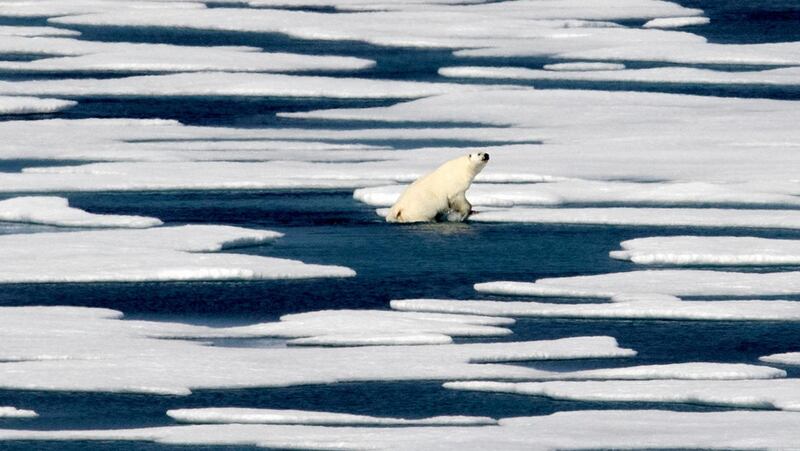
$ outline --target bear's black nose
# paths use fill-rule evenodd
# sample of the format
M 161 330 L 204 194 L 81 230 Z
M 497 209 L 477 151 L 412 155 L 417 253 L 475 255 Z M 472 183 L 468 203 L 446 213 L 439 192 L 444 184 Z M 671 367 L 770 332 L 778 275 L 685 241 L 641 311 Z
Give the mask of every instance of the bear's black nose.
M 482 159 L 482 161 L 488 161 L 490 157 L 488 153 L 484 153 Z

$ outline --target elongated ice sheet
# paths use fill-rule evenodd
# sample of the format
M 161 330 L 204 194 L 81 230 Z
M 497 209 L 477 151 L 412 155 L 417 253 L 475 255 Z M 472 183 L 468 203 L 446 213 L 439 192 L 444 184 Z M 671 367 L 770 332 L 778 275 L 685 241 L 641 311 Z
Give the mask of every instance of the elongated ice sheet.
M 223 226 L 195 225 L 135 230 L 113 230 L 21 235 L 5 235 L 0 238 L 0 250 L 5 257 L 0 262 L 0 283 L 173 281 L 178 280 L 223 280 L 284 279 L 318 277 L 346 277 L 356 275 L 351 269 L 343 267 L 305 264 L 299 261 L 267 257 L 226 253 L 210 253 L 226 247 L 264 243 L 282 235 L 275 232 Z
M 701 265 L 720 265 L 735 266 L 750 265 L 755 266 L 786 265 L 800 265 L 800 240 L 770 239 L 750 237 L 723 237 L 679 236 L 677 237 L 654 237 L 629 240 L 621 243 L 622 250 L 610 252 L 610 256 L 617 259 L 628 260 L 638 264 Z
M 229 423 L 246 424 L 286 424 L 309 425 L 342 426 L 466 426 L 489 425 L 497 424 L 496 420 L 486 417 L 444 416 L 416 419 L 391 418 L 323 412 L 292 410 L 262 409 L 232 408 L 198 408 L 196 409 L 179 409 L 167 411 L 167 415 L 179 422 L 188 423 L 216 423 L 225 424 Z
M 11 96 L 0 96 L 0 115 L 17 115 L 36 114 L 55 113 L 72 107 L 78 103 L 74 101 L 33 97 Z
M 545 341 L 454 345 L 392 346 L 375 346 L 344 348 L 245 348 L 207 346 L 204 342 L 156 338 L 160 336 L 201 333 L 207 328 L 158 322 L 119 320 L 120 312 L 96 309 L 57 307 L 2 308 L 0 335 L 4 344 L 0 352 L 0 387 L 7 389 L 128 392 L 185 395 L 193 389 L 209 388 L 280 387 L 293 385 L 367 381 L 480 379 L 526 379 L 550 373 L 520 366 L 502 364 L 511 361 L 634 356 L 635 351 L 619 348 L 611 337 L 580 337 Z
M 749 411 L 699 413 L 650 410 L 599 411 L 581 410 L 541 416 L 501 419 L 498 426 L 464 427 L 410 427 L 404 428 L 291 426 L 273 425 L 203 425 L 121 430 L 43 431 L 0 430 L 0 440 L 142 440 L 174 445 L 178 444 L 191 445 L 213 444 L 250 445 L 270 448 L 414 450 L 483 450 L 490 449 L 521 450 L 588 449 L 792 449 L 800 439 L 797 423 L 800 419 L 800 413 L 790 412 Z
M 0 419 L 7 418 L 34 418 L 39 416 L 35 411 L 23 409 L 19 409 L 14 407 L 6 406 L 0 406 Z
M 800 379 L 779 379 L 771 380 L 701 381 L 695 380 L 608 381 L 552 382 L 518 383 L 490 382 L 460 382 L 446 383 L 445 387 L 454 389 L 498 392 L 540 396 L 562 399 L 601 402 L 651 402 L 674 403 L 695 403 L 744 408 L 764 408 L 794 411 L 800 411 Z
M 131 228 L 146 228 L 161 225 L 162 221 L 156 218 L 137 216 L 94 214 L 76 208 L 70 207 L 67 199 L 59 197 L 17 197 L 6 200 L 0 201 L 0 221 L 40 224 L 68 227 L 108 227 Z

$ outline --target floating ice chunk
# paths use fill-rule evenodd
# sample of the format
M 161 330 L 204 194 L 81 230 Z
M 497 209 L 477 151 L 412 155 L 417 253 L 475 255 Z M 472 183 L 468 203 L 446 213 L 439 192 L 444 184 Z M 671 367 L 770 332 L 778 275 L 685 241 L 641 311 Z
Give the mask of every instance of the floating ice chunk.
M 81 34 L 80 32 L 61 28 L 47 27 L 23 26 L 0 26 L 0 36 L 14 36 L 37 37 L 71 36 L 77 36 Z
M 447 67 L 439 70 L 440 74 L 447 77 L 523 80 L 557 80 L 580 81 L 620 82 L 692 84 L 739 85 L 760 85 L 799 86 L 800 69 L 795 67 L 739 72 L 682 67 L 664 67 L 640 69 L 615 69 L 562 71 L 540 70 L 512 67 Z
M 527 184 L 491 184 L 481 183 L 473 184 L 469 192 L 469 199 L 474 205 L 500 207 L 508 207 L 517 205 L 611 204 L 660 205 L 706 205 L 710 204 L 776 206 L 800 206 L 800 197 L 781 193 L 759 192 L 758 188 L 742 184 L 715 184 L 699 182 L 669 183 L 643 183 L 608 181 L 565 180 L 547 183 Z M 354 198 L 370 205 L 379 206 L 389 206 L 395 202 L 405 187 L 396 185 L 359 189 L 354 192 Z M 703 210 L 674 210 L 675 216 L 686 215 L 693 212 L 703 216 Z M 661 210 L 663 217 L 673 211 Z
M 520 282 L 493 282 L 476 284 L 475 288 L 478 292 L 514 295 L 607 298 L 622 301 L 635 300 L 639 295 L 701 296 L 730 296 L 787 295 L 800 293 L 800 279 L 797 272 L 750 273 L 701 270 L 647 270 L 602 274 L 597 275 L 539 279 L 536 283 Z
M 42 114 L 58 112 L 75 106 L 78 102 L 67 100 L 51 99 L 31 97 L 0 96 L 0 115 L 14 115 L 37 114 Z
M 681 17 L 659 18 L 650 20 L 643 25 L 643 28 L 677 28 L 691 26 L 706 25 L 710 23 L 710 19 L 706 17 L 701 17 L 695 16 L 693 17 Z
M 351 269 L 337 266 L 312 265 L 293 260 L 247 255 L 206 253 L 229 247 L 262 243 L 274 239 L 281 235 L 275 232 L 244 229 L 224 226 L 180 226 L 137 230 L 115 230 L 19 235 L 5 235 L 0 237 L 0 248 L 6 257 L 0 263 L 0 283 L 83 282 L 113 281 L 120 282 L 146 281 L 284 279 L 318 277 L 347 277 L 355 274 Z
M 610 256 L 617 259 L 628 260 L 638 264 L 708 265 L 800 265 L 800 242 L 796 240 L 770 239 L 750 237 L 720 237 L 680 236 L 678 237 L 655 237 L 630 240 L 620 243 L 623 250 L 610 252 Z
M 326 412 L 291 410 L 261 409 L 231 408 L 199 408 L 195 409 L 184 409 L 168 410 L 167 415 L 180 422 L 187 423 L 207 423 L 270 424 L 341 426 L 471 426 L 496 425 L 498 421 L 487 417 L 445 416 L 417 419 L 389 418 Z
M 206 346 L 204 342 L 154 338 L 171 335 L 201 335 L 208 329 L 204 327 L 145 321 L 123 321 L 114 317 L 118 312 L 96 309 L 74 308 L 22 307 L 3 308 L 0 317 L 0 338 L 4 344 L 0 352 L 0 387 L 7 389 L 128 392 L 185 395 L 193 389 L 211 388 L 280 387 L 296 385 L 368 381 L 487 379 L 528 380 L 551 372 L 500 363 L 522 360 L 621 357 L 635 356 L 635 351 L 620 348 L 611 337 L 583 337 L 531 342 L 415 346 L 411 347 L 379 346 L 339 348 L 239 348 Z
M 310 55 L 262 52 L 254 47 L 184 46 L 163 44 L 87 41 L 63 38 L 17 38 L 4 39 L 0 44 L 0 53 L 12 53 L 39 54 L 52 57 L 28 61 L 0 61 L 0 70 L 19 72 L 189 72 L 216 71 L 247 72 L 290 72 L 316 70 L 340 71 L 365 69 L 374 65 L 374 61 L 354 57 Z
M 553 71 L 598 71 L 621 70 L 625 69 L 625 65 L 618 63 L 587 62 L 586 62 L 572 62 L 568 63 L 547 64 L 542 67 L 546 70 Z
M 326 310 L 298 314 L 286 315 L 278 322 L 231 328 L 194 328 L 191 333 L 170 330 L 168 337 L 186 338 L 227 337 L 273 337 L 292 338 L 288 344 L 301 345 L 347 346 L 369 345 L 399 345 L 444 344 L 453 342 L 451 337 L 474 337 L 501 336 L 511 334 L 510 330 L 499 326 L 514 324 L 510 318 L 497 318 L 478 316 L 412 313 L 372 310 Z
M 87 14 L 102 11 L 128 9 L 134 10 L 165 9 L 175 10 L 204 8 L 204 4 L 193 2 L 167 1 L 127 1 L 122 3 L 108 0 L 78 0 L 67 2 L 56 0 L 39 0 L 35 1 L 25 0 L 11 0 L 3 3 L 1 12 L 3 16 L 18 17 L 50 17 L 74 14 Z
M 704 227 L 717 228 L 722 227 L 794 229 L 800 228 L 800 211 L 792 210 L 723 209 L 711 208 L 698 209 L 678 208 L 534 208 L 519 207 L 515 208 L 486 211 L 471 216 L 470 221 L 489 222 L 504 222 L 609 225 L 676 227 Z
M 551 397 L 549 398 L 599 402 L 651 402 L 674 403 L 694 403 L 745 408 L 762 408 L 795 411 L 800 411 L 800 379 L 777 379 L 775 380 L 740 380 L 714 381 L 680 380 L 622 381 L 545 382 L 523 383 L 485 382 L 457 382 L 445 384 L 447 388 L 466 390 L 487 391 Z
M 70 207 L 66 198 L 56 197 L 17 197 L 0 202 L 0 221 L 15 222 L 20 222 L 68 227 L 108 227 L 131 228 L 146 228 L 161 225 L 162 221 L 156 218 L 137 216 L 132 216 L 93 214 L 80 209 Z
M 173 426 L 154 428 L 73 431 L 0 430 L 0 440 L 48 440 L 69 441 L 82 440 L 149 441 L 172 445 L 252 445 L 275 449 L 315 449 L 448 450 L 457 449 L 466 451 L 496 449 L 519 451 L 532 450 L 540 451 L 558 449 L 793 449 L 800 440 L 800 433 L 796 427 L 800 414 L 793 412 L 768 411 L 686 412 L 651 410 L 580 410 L 539 416 L 501 419 L 498 426 L 384 427 L 329 427 L 294 425 L 247 425 L 240 424 Z
M 656 380 L 664 379 L 673 380 L 744 380 L 784 378 L 787 372 L 779 369 L 757 365 L 700 362 L 658 365 L 647 365 L 617 368 L 608 368 L 558 373 L 541 379 L 574 380 Z M 462 387 L 478 390 L 484 386 L 491 388 L 495 382 L 451 382 L 445 384 L 445 387 L 458 389 Z
M 764 362 L 776 364 L 791 365 L 800 365 L 800 352 L 790 352 L 788 353 L 775 354 L 761 357 L 758 359 Z
M 682 301 L 664 296 L 660 298 L 637 296 L 646 300 L 622 302 L 600 303 L 563 304 L 540 302 L 523 302 L 464 300 L 445 300 L 427 299 L 395 300 L 391 302 L 391 308 L 402 311 L 429 312 L 519 317 L 593 318 L 636 319 L 705 320 L 742 321 L 800 321 L 800 302 L 790 301 L 759 301 L 755 300 L 739 301 Z M 507 294 L 520 294 L 520 291 L 510 289 L 503 291 Z M 491 290 L 502 291 L 497 285 L 491 285 Z
M 0 94 L 27 95 L 47 95 L 93 97 L 140 96 L 258 96 L 346 98 L 416 98 L 460 90 L 472 91 L 484 88 L 438 83 L 366 79 L 301 76 L 274 74 L 222 73 L 198 72 L 163 75 L 137 76 L 121 78 L 95 79 L 42 80 L 11 82 L 0 82 Z
M 7 418 L 33 418 L 38 417 L 38 414 L 32 410 L 18 409 L 14 407 L 0 406 L 0 419 Z

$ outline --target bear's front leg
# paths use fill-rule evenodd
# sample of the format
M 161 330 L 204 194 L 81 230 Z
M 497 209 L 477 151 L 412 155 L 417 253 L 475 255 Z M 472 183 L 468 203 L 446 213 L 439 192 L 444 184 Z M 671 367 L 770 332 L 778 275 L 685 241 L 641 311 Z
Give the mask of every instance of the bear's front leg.
M 469 215 L 472 210 L 472 206 L 467 200 L 465 196 L 465 192 L 461 192 L 449 201 L 449 205 L 451 210 L 458 215 L 458 220 L 461 221 L 465 220 Z

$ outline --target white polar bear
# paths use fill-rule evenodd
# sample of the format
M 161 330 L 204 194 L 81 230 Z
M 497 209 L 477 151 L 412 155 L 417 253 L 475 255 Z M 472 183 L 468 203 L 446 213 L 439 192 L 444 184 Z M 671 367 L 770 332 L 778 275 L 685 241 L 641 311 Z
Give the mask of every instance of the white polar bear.
M 466 199 L 465 194 L 474 178 L 485 166 L 489 160 L 489 153 L 473 153 L 446 162 L 432 172 L 418 179 L 405 190 L 398 200 L 391 208 L 386 218 L 387 222 L 423 222 L 435 220 L 438 215 L 449 212 L 448 219 L 462 221 L 470 214 L 472 206 Z

